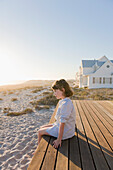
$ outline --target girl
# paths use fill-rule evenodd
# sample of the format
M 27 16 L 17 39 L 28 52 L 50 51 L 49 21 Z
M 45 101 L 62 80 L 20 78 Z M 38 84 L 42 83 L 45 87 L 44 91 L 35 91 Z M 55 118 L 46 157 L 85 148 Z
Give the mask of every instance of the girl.
M 53 141 L 53 146 L 54 148 L 58 148 L 59 144 L 61 148 L 61 140 L 67 139 L 73 137 L 75 134 L 75 110 L 72 102 L 70 98 L 69 97 L 73 95 L 73 93 L 68 83 L 63 79 L 62 79 L 54 82 L 52 86 L 52 90 L 54 91 L 54 95 L 55 95 L 57 99 L 61 99 L 58 103 L 58 108 L 55 116 L 56 122 L 54 122 L 54 123 L 42 126 L 40 128 L 38 131 L 38 144 L 39 144 L 42 137 L 42 135 L 47 135 L 56 137 L 57 139 Z

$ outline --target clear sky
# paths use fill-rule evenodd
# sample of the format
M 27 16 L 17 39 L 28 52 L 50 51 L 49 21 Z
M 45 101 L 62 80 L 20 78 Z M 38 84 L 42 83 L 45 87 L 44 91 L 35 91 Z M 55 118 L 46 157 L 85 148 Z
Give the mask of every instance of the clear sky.
M 46 79 L 61 79 L 59 78 L 71 79 L 75 78 L 75 74 L 78 70 L 82 59 L 97 59 L 105 55 L 109 58 L 113 60 L 113 0 L 0 0 L 0 84 L 4 84 L 8 82 L 13 82 L 16 80 L 23 80 Z

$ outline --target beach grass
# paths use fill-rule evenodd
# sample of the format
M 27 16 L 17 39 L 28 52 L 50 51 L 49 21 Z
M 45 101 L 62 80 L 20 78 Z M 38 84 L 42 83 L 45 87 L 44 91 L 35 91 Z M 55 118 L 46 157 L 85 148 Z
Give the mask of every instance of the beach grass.
M 13 98 L 11 99 L 12 103 L 13 101 L 17 101 L 19 99 L 15 98 Z
M 42 86 L 39 86 L 39 87 L 31 91 L 31 93 L 36 93 L 40 91 L 46 89 Z
M 15 93 L 13 91 L 9 91 L 8 94 L 8 95 L 13 94 Z
M 107 88 L 93 89 L 79 88 L 72 88 L 74 94 L 73 95 L 71 98 L 71 99 L 76 100 L 90 99 L 91 100 L 113 100 L 113 89 Z
M 44 105 L 38 106 L 40 105 L 35 105 L 35 109 L 41 110 L 42 109 L 50 109 L 50 106 L 48 105 Z
M 30 108 L 26 108 L 26 109 L 20 112 L 8 112 L 7 116 L 17 116 L 30 113 L 33 113 L 33 110 Z

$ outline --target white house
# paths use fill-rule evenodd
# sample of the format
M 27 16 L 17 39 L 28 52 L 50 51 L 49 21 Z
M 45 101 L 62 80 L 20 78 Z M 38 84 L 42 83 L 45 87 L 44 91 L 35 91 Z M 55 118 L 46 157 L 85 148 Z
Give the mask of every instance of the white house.
M 79 85 L 80 89 L 81 87 L 85 88 L 83 87 L 88 87 L 89 89 L 94 88 L 113 88 L 113 60 L 110 60 L 105 56 L 101 57 L 101 58 L 97 60 L 93 59 L 95 60 L 82 60 L 81 65 L 79 68 L 79 70 L 76 74 L 76 85 Z

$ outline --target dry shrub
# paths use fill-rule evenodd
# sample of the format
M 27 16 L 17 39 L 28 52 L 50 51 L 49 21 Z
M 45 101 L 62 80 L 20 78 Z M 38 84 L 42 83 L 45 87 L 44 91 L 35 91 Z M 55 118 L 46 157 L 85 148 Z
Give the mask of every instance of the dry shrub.
M 42 93 L 44 94 L 42 95 L 47 95 L 51 93 L 47 91 Z
M 20 112 L 10 112 L 6 115 L 9 116 L 17 116 L 25 114 L 32 113 L 34 111 L 30 108 L 26 108 L 26 109 Z
M 7 113 L 11 110 L 13 110 L 9 107 L 5 107 L 4 109 L 3 107 L 3 113 Z
M 11 101 L 17 101 L 19 99 L 15 98 L 12 98 Z
M 15 93 L 11 91 L 8 93 L 8 95 L 13 94 Z
M 36 93 L 42 90 L 44 90 L 44 87 L 43 86 L 39 86 L 39 87 L 32 91 L 30 92 L 32 93 Z
M 50 109 L 50 106 L 49 105 L 45 105 L 41 106 L 37 105 L 36 104 L 35 109 L 41 110 L 42 109 Z
M 99 94 L 93 94 L 89 96 L 91 97 L 89 98 L 92 98 L 94 100 L 107 100 L 109 99 Z
M 55 96 L 52 95 L 54 94 L 49 94 L 51 95 L 46 96 L 41 99 L 37 101 L 37 104 L 41 105 L 39 104 L 44 105 L 55 105 L 56 106 L 58 102 L 58 98 L 57 100 Z
M 56 106 L 58 102 L 58 98 L 57 100 L 55 96 L 53 96 L 53 93 L 51 93 L 47 96 L 44 96 L 44 97 L 38 100 L 31 101 L 30 104 L 35 105 L 33 106 L 40 105 L 52 105 Z
M 89 94 L 89 92 L 85 91 L 81 91 L 79 94 L 79 95 L 84 96 L 88 96 Z
M 85 89 L 81 88 L 77 89 L 78 88 L 73 88 L 74 94 L 71 98 L 71 99 L 76 100 L 86 99 L 99 100 L 113 100 L 113 89 L 104 88 L 96 89 Z

